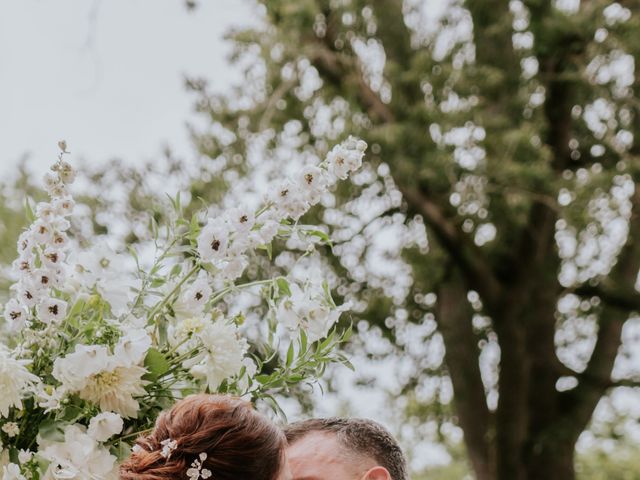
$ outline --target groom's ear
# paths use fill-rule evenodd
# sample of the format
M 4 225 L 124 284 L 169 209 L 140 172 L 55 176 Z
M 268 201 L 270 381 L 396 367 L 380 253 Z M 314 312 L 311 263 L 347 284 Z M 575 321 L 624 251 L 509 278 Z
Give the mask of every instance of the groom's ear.
M 365 475 L 361 480 L 392 480 L 390 474 L 387 469 L 381 466 L 376 466 L 367 471 Z

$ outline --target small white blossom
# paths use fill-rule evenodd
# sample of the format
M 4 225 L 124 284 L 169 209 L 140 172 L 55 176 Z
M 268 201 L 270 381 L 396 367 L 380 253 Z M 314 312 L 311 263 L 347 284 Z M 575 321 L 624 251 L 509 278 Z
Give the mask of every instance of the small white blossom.
M 18 453 L 18 459 L 20 463 L 21 464 L 25 464 L 29 462 L 33 457 L 33 452 L 29 450 L 20 449 Z
M 9 463 L 3 467 L 3 471 L 2 480 L 26 480 L 26 477 L 22 475 L 19 465 L 13 463 Z
M 194 377 L 205 379 L 210 390 L 215 391 L 224 380 L 238 374 L 242 370 L 243 360 L 247 346 L 245 341 L 240 339 L 235 325 L 226 323 L 222 318 L 213 323 L 207 324 L 197 335 L 203 347 L 202 351 L 192 359 L 186 360 L 183 364 Z
M 18 435 L 20 431 L 18 424 L 14 422 L 8 422 L 2 425 L 2 431 L 6 433 L 9 438 L 12 438 Z
M 108 450 L 102 446 L 86 433 L 85 429 L 78 425 L 68 425 L 64 431 L 64 442 L 55 442 L 41 441 L 38 455 L 50 462 L 42 480 L 86 480 L 90 479 L 111 480 L 117 480 L 118 476 L 117 472 L 116 457 L 110 454 Z
M 145 357 L 152 343 L 151 339 L 147 332 L 141 328 L 131 329 L 126 331 L 127 333 L 122 337 L 120 339 L 114 348 L 114 355 L 121 361 L 129 363 L 133 365 L 141 363 Z
M 289 285 L 291 295 L 282 299 L 277 309 L 276 316 L 280 324 L 291 331 L 296 331 L 301 328 L 305 330 L 309 340 L 313 342 L 327 336 L 330 329 L 338 320 L 341 313 L 348 309 L 347 305 L 335 307 L 330 303 L 321 287 L 308 284 L 306 290 L 302 290 L 299 285 L 293 283 Z
M 367 146 L 365 142 L 350 136 L 346 141 L 341 144 L 337 145 L 331 150 L 327 156 L 327 162 L 329 167 L 329 171 L 336 177 L 343 180 L 347 178 L 348 174 L 360 168 L 362 164 L 362 159 Z
M 201 270 L 197 278 L 193 283 L 183 290 L 174 304 L 173 309 L 177 317 L 182 318 L 195 316 L 201 314 L 207 301 L 211 298 L 212 290 L 210 284 L 210 280 L 206 271 Z
M 111 412 L 103 412 L 92 418 L 87 431 L 88 435 L 99 442 L 104 442 L 112 436 L 121 432 L 124 424 L 121 416 Z
M 66 395 L 66 391 L 63 389 L 57 389 L 50 385 L 40 385 L 37 392 L 38 405 L 45 410 L 45 414 L 51 411 L 59 409 L 62 401 Z
M 11 407 L 22 408 L 22 398 L 27 395 L 34 392 L 35 386 L 39 381 L 38 377 L 29 372 L 26 367 L 30 362 L 26 360 L 18 360 L 12 357 L 4 345 L 0 344 L 0 417 L 8 417 L 9 411 Z

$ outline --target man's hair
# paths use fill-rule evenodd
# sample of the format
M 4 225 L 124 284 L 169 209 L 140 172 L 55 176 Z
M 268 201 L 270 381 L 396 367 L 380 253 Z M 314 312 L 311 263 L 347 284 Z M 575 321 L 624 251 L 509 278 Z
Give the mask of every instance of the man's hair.
M 381 466 L 386 468 L 390 473 L 392 480 L 408 480 L 406 460 L 400 447 L 392 435 L 381 425 L 369 419 L 351 418 L 320 418 L 301 421 L 290 424 L 285 429 L 285 434 L 290 445 L 301 439 L 312 432 L 317 432 L 334 434 L 341 445 L 353 453 L 373 459 Z

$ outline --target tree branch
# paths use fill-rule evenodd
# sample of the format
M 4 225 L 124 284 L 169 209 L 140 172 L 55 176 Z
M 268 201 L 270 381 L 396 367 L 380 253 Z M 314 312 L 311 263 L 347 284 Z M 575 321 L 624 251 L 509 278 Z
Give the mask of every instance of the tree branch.
M 439 242 L 448 253 L 465 275 L 469 287 L 477 291 L 490 310 L 497 304 L 500 295 L 501 287 L 488 263 L 486 263 L 484 254 L 461 229 L 446 216 L 441 208 L 423 192 L 415 188 L 409 188 L 398 185 L 406 201 L 422 216 L 437 238 Z
M 603 281 L 596 285 L 585 284 L 568 290 L 568 293 L 573 293 L 579 296 L 586 297 L 597 296 L 601 301 L 609 306 L 622 310 L 633 311 L 640 311 L 640 293 L 634 288 L 628 285 L 611 285 L 610 282 Z

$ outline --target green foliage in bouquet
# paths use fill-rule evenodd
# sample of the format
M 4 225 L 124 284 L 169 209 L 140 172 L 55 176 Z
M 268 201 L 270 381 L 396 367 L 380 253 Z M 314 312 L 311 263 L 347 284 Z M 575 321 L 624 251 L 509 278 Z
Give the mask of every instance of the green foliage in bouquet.
M 335 347 L 349 339 L 350 330 L 338 330 L 334 324 L 349 305 L 336 306 L 328 282 L 302 260 L 318 255 L 314 244 L 331 242 L 325 232 L 297 220 L 340 180 L 360 167 L 366 143 L 350 138 L 327 153 L 326 160 L 312 162 L 268 190 L 265 200 L 252 199 L 223 211 L 205 208 L 186 217 L 179 194 L 171 199 L 171 210 L 161 226 L 151 217 L 148 227 L 150 241 L 119 254 L 98 237 L 85 246 L 74 233 L 75 203 L 69 189 L 77 174 L 66 160 L 67 146 L 61 141 L 59 158 L 45 178 L 45 187 L 50 199 L 27 209 L 30 225 L 18 238 L 18 258 L 12 263 L 12 296 L 3 309 L 6 323 L 0 346 L 0 445 L 3 480 L 117 478 L 117 461 L 128 455 L 133 439 L 153 426 L 158 413 L 176 400 L 195 392 L 221 392 L 248 397 L 282 413 L 274 396 L 300 384 L 313 384 L 329 363 L 351 364 Z M 288 274 L 244 282 L 243 273 L 258 262 L 270 261 L 273 241 L 285 239 L 298 260 Z

